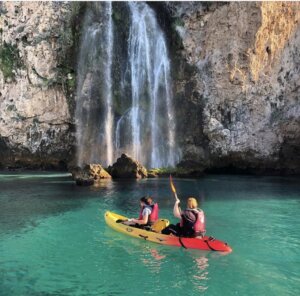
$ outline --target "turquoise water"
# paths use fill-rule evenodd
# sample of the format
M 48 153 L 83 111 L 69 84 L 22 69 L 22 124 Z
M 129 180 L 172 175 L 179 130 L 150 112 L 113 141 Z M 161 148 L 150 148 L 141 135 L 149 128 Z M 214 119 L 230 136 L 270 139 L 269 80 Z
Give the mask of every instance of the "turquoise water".
M 175 184 L 182 201 L 192 194 L 202 201 L 202 207 L 206 213 L 208 234 L 228 242 L 233 247 L 233 253 L 227 255 L 158 245 L 128 237 L 112 230 L 105 225 L 103 215 L 106 210 L 112 210 L 130 216 L 136 216 L 138 211 L 138 198 L 145 194 L 152 194 L 160 204 L 160 216 L 166 217 L 175 222 L 171 212 L 173 201 L 167 179 L 153 179 L 137 181 L 102 182 L 98 188 L 75 187 L 68 174 L 0 174 L 0 296 L 34 295 L 214 295 L 300 295 L 300 183 L 298 178 L 233 176 L 210 176 L 197 180 L 187 179 L 183 180 L 175 179 Z

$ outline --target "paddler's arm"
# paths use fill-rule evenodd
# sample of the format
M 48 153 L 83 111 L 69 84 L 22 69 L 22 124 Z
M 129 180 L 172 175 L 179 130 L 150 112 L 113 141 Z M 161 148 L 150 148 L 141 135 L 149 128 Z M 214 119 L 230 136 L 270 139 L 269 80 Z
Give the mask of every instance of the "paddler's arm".
M 146 214 L 144 215 L 142 220 L 136 219 L 131 219 L 131 222 L 142 225 L 144 225 L 148 223 L 148 216 L 150 215 Z
M 178 199 L 176 199 L 173 210 L 173 213 L 175 217 L 181 219 L 181 212 L 179 206 L 180 200 Z

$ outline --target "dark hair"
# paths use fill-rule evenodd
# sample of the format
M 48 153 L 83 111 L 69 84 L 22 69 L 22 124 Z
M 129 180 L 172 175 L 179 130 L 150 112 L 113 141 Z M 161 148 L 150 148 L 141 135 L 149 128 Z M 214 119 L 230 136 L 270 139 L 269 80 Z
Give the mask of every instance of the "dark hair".
M 143 197 L 139 200 L 147 205 L 151 205 L 152 203 L 152 198 L 149 196 L 145 196 Z

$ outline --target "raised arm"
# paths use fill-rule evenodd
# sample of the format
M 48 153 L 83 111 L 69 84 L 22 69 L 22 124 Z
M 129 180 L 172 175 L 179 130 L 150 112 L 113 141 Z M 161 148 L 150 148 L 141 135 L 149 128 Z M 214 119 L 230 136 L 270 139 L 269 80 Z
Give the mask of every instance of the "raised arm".
M 181 212 L 179 206 L 180 200 L 178 199 L 176 199 L 173 210 L 173 213 L 175 217 L 181 219 Z

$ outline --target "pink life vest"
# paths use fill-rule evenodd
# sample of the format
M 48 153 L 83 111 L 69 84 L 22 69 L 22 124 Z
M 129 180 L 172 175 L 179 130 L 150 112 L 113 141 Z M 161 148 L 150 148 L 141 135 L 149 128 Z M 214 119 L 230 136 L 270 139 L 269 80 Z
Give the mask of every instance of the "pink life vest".
M 143 215 L 142 215 L 144 208 L 148 207 L 149 208 L 151 209 L 151 213 L 148 218 L 148 223 L 146 224 L 153 224 L 157 219 L 158 221 L 158 213 L 159 211 L 158 204 L 156 203 L 152 205 L 147 205 L 143 207 L 141 207 L 140 214 L 139 213 L 139 218 L 137 219 L 141 220 L 143 219 Z
M 181 216 L 180 227 L 186 230 L 187 234 L 191 234 L 196 235 L 202 232 L 205 232 L 205 216 L 203 211 L 199 209 L 188 209 L 182 212 Z

